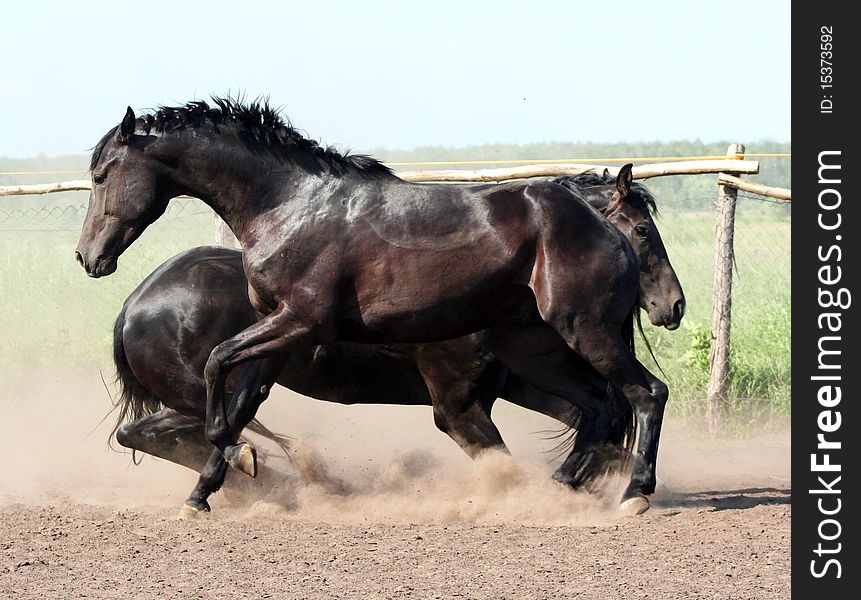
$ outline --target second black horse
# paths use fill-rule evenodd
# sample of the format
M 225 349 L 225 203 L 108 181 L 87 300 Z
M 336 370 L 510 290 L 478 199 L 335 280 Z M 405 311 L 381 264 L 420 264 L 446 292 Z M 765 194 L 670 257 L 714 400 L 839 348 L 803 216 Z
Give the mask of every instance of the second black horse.
M 630 405 L 549 327 L 534 340 L 540 340 L 540 361 L 530 360 L 531 351 L 506 357 L 516 370 L 529 369 L 538 374 L 564 364 L 566 397 L 547 394 L 528 384 L 486 349 L 484 332 L 442 343 L 377 345 L 342 342 L 308 348 L 293 354 L 277 379 L 279 383 L 310 397 L 345 404 L 367 403 L 433 405 L 435 423 L 472 457 L 488 448 L 506 448 L 489 414 L 497 396 L 542 413 L 578 430 L 572 453 L 554 476 L 574 487 L 624 463 L 635 435 Z M 185 511 L 209 510 L 207 498 L 222 483 L 226 466 L 222 459 L 207 467 L 211 447 L 203 436 L 204 365 L 213 346 L 255 322 L 256 315 L 245 294 L 246 284 L 240 251 L 211 247 L 193 249 L 169 260 L 146 279 L 129 298 L 117 319 L 114 340 L 117 371 L 123 393 L 117 438 L 122 445 L 176 462 L 205 473 L 184 507 Z M 630 239 L 645 271 L 656 256 L 666 258 L 660 239 L 638 243 L 634 229 L 651 223 L 649 214 L 655 204 L 645 187 L 633 183 L 622 204 L 609 213 L 611 194 L 627 183 L 590 173 L 557 181 L 578 190 Z M 605 409 L 601 414 L 584 416 L 577 408 L 586 398 Z M 648 276 L 641 277 L 641 295 L 647 301 L 659 293 Z M 237 370 L 231 378 L 230 387 L 235 387 L 241 373 Z

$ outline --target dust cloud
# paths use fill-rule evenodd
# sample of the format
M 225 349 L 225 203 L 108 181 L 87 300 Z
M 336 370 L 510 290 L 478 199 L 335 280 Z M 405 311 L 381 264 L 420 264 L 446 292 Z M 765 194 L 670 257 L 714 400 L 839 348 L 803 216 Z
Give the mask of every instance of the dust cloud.
M 5 470 L 0 482 L 0 502 L 56 503 L 69 502 L 123 506 L 179 506 L 197 480 L 192 471 L 147 457 L 135 468 L 130 453 L 121 453 L 108 448 L 108 437 L 116 415 L 104 416 L 112 409 L 111 399 L 98 373 L 60 373 L 52 371 L 36 371 L 17 376 L 5 382 L 5 396 L 0 402 L 4 433 L 0 437 L 0 455 L 5 457 Z M 109 389 L 113 394 L 112 374 L 105 373 Z
M 259 419 L 272 429 L 295 439 L 288 458 L 267 442 L 251 438 L 267 455 L 264 464 L 283 474 L 262 482 L 260 494 L 242 507 L 231 503 L 237 496 L 221 492 L 212 498 L 213 518 L 242 519 L 291 519 L 339 523 L 455 523 L 546 525 L 589 525 L 618 520 L 616 509 L 622 481 L 609 481 L 600 495 L 576 493 L 554 482 L 550 476 L 558 461 L 552 461 L 557 423 L 500 400 L 493 415 L 513 455 L 489 453 L 471 462 L 451 440 L 434 427 L 430 407 L 342 406 L 318 402 L 279 388 L 261 409 Z M 3 412 L 4 435 L 0 437 L 0 453 L 7 467 L 0 483 L 0 502 L 43 504 L 81 503 L 129 508 L 145 506 L 179 508 L 197 480 L 196 473 L 148 456 L 136 467 L 128 454 L 108 449 L 107 440 L 114 415 L 99 423 L 112 404 L 97 373 L 73 374 L 32 373 L 8 383 Z M 716 442 L 672 422 L 665 424 L 658 473 L 661 480 L 653 506 L 682 503 L 692 495 L 718 489 L 742 493 L 770 487 L 789 488 L 789 438 L 787 430 L 752 439 Z

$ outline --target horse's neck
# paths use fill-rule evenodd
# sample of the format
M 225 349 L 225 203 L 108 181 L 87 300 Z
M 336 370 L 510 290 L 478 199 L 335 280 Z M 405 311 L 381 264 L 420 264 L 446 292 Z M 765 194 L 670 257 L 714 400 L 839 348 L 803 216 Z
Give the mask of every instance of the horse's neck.
M 182 150 L 179 170 L 182 193 L 200 198 L 222 218 L 240 241 L 255 221 L 266 216 L 272 209 L 289 202 L 297 194 L 307 200 L 323 204 L 345 187 L 368 185 L 365 177 L 349 168 L 336 175 L 323 166 L 320 173 L 312 174 L 299 165 L 305 157 L 299 157 L 294 161 L 252 152 L 242 144 L 215 137 L 209 143 Z M 388 185 L 403 184 L 398 178 L 386 178 Z
M 583 193 L 583 196 L 587 202 L 589 204 L 599 212 L 604 214 L 608 206 L 609 201 L 615 188 L 616 187 L 613 185 L 600 186 L 591 186 L 585 189 Z
M 237 238 L 242 239 L 242 232 L 269 207 L 267 201 L 279 196 L 278 192 L 292 185 L 300 184 L 301 180 L 309 176 L 297 167 L 282 163 L 267 162 L 265 157 L 239 155 L 232 159 L 227 152 L 214 153 L 211 161 L 205 157 L 195 156 L 180 168 L 185 193 L 199 198 L 208 205 L 225 221 Z

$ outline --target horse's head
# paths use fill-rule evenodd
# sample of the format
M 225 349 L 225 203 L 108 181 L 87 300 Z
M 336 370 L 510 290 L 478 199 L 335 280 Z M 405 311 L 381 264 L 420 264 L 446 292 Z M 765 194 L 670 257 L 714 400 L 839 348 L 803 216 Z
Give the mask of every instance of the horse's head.
M 170 199 L 177 193 L 167 176 L 167 166 L 146 154 L 145 149 L 154 140 L 151 136 L 135 134 L 136 116 L 129 107 L 125 116 L 120 124 L 105 135 L 94 150 L 91 165 L 92 188 L 88 208 L 75 255 L 77 261 L 92 278 L 109 275 L 116 270 L 118 258 L 142 232 L 164 212 Z
M 638 259 L 640 271 L 640 304 L 646 311 L 652 324 L 672 330 L 677 329 L 684 315 L 686 306 L 684 292 L 671 264 L 660 234 L 652 216 L 654 202 L 644 189 L 632 190 L 632 164 L 625 164 L 616 178 L 616 183 L 602 214 L 624 234 L 631 244 Z

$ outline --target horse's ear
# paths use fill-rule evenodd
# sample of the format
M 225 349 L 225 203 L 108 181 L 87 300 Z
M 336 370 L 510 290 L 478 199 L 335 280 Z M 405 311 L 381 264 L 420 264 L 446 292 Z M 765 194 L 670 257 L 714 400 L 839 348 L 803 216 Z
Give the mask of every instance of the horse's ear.
M 606 178 L 610 178 L 611 176 L 611 174 L 608 168 L 605 167 L 603 174 L 603 177 Z
M 128 142 L 135 130 L 136 115 L 131 107 L 127 107 L 126 113 L 118 129 L 118 141 L 124 144 Z
M 633 166 L 633 163 L 628 163 L 621 168 L 617 176 L 616 183 L 616 189 L 620 196 L 620 199 L 624 200 L 630 191 L 630 188 L 633 182 L 632 170 Z
M 615 211 L 628 195 L 633 180 L 632 173 L 633 163 L 628 163 L 621 168 L 616 179 L 616 187 L 608 204 L 605 210 L 605 214 L 608 215 Z

